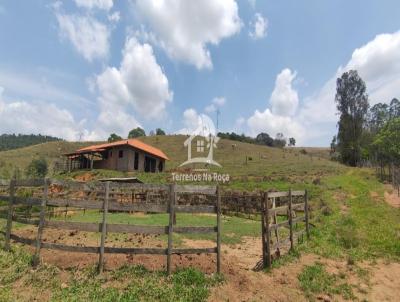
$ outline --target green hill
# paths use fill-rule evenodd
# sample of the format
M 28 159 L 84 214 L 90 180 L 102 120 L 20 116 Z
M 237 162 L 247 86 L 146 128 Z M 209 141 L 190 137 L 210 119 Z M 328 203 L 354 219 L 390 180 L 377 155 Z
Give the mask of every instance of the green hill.
M 25 147 L 42 143 L 56 141 L 61 141 L 61 139 L 56 137 L 49 136 L 43 135 L 36 135 L 32 134 L 28 135 L 22 134 L 15 135 L 17 134 L 3 134 L 1 135 L 0 136 L 0 151 L 4 151 L 9 150 Z
M 288 148 L 282 149 L 239 142 L 225 139 L 221 139 L 218 143 L 214 155 L 214 159 L 221 164 L 223 168 L 211 168 L 211 170 L 230 174 L 231 180 L 242 183 L 249 183 L 255 185 L 273 181 L 282 183 L 286 182 L 301 183 L 305 181 L 309 181 L 327 174 L 334 174 L 344 167 L 327 159 L 327 149 L 303 148 Z M 0 177 L 9 177 L 13 167 L 18 167 L 22 172 L 33 158 L 44 157 L 50 165 L 50 176 L 52 172 L 51 167 L 56 160 L 63 160 L 63 154 L 73 151 L 81 147 L 93 144 L 93 142 L 86 142 L 82 143 L 58 141 L 12 150 L 0 152 Z M 154 175 L 144 174 L 136 174 L 146 181 L 155 182 L 164 182 L 170 180 L 171 172 L 177 170 L 179 165 L 187 159 L 187 150 L 183 144 L 187 136 L 181 135 L 173 135 L 169 136 L 161 136 L 141 137 L 140 140 L 161 149 L 169 156 L 170 160 L 166 164 L 166 172 Z M 136 175 L 133 173 L 126 173 L 114 171 L 96 171 L 91 172 L 93 177 Z M 76 177 L 89 171 L 78 171 L 61 177 Z M 189 167 L 179 168 L 180 171 L 187 171 L 197 167 Z

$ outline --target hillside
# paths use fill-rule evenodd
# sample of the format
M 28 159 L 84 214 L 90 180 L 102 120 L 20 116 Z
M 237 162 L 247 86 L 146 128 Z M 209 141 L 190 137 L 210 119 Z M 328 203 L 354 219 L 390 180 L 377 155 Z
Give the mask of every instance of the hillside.
M 24 170 L 32 159 L 39 157 L 44 157 L 51 166 L 55 160 L 62 158 L 62 154 L 70 152 L 78 148 L 86 146 L 91 144 L 87 142 L 83 143 L 74 142 L 58 141 L 54 142 L 49 142 L 12 150 L 4 151 L 0 152 L 0 177 L 9 177 L 12 172 L 14 167 Z
M 221 164 L 223 168 L 211 169 L 223 173 L 229 173 L 234 181 L 245 182 L 252 180 L 259 183 L 274 181 L 283 182 L 290 180 L 294 182 L 301 182 L 307 180 L 312 180 L 325 174 L 333 174 L 340 169 L 344 169 L 341 165 L 326 159 L 321 148 L 317 154 L 312 148 L 304 152 L 304 148 L 291 148 L 281 149 L 222 139 L 218 142 L 214 155 L 215 160 Z M 8 151 L 0 152 L 0 176 L 2 170 L 10 170 L 12 166 L 16 166 L 23 170 L 33 158 L 42 156 L 46 158 L 51 166 L 55 160 L 63 159 L 62 154 L 67 153 L 76 149 L 93 143 L 88 142 L 82 143 L 60 141 L 47 143 Z M 172 136 L 159 136 L 143 137 L 139 139 L 164 151 L 170 158 L 166 165 L 166 173 L 155 175 L 139 175 L 146 181 L 168 181 L 171 172 L 177 169 L 179 165 L 187 159 L 187 150 L 183 144 L 187 136 L 179 135 Z M 130 174 L 112 171 L 95 171 L 95 176 L 101 177 L 105 175 L 116 176 Z M 82 171 L 73 173 L 74 177 L 82 173 Z M 194 167 L 185 167 L 184 170 L 190 169 Z
M 28 135 L 22 134 L 15 135 L 17 134 L 3 134 L 1 135 L 0 136 L 0 151 L 4 151 L 9 150 L 25 147 L 42 143 L 56 141 L 61 141 L 61 139 L 56 137 L 49 136 L 43 135 L 36 135 L 32 134 Z

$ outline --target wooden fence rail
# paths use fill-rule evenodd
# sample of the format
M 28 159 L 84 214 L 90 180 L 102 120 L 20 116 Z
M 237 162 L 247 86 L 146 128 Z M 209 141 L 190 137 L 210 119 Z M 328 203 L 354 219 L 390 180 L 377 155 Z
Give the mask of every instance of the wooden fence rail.
M 104 269 L 105 254 L 110 253 L 167 255 L 167 271 L 170 275 L 172 268 L 172 254 L 181 254 L 217 253 L 217 272 L 220 273 L 221 267 L 221 230 L 220 191 L 217 186 L 179 186 L 174 184 L 167 186 L 143 185 L 146 187 L 168 189 L 169 193 L 168 205 L 147 203 L 137 204 L 123 204 L 110 200 L 110 189 L 121 186 L 106 182 L 101 185 L 91 185 L 98 190 L 102 185 L 104 192 L 104 198 L 102 203 L 97 200 L 93 200 L 50 198 L 48 192 L 50 183 L 47 179 L 43 180 L 14 180 L 9 181 L 9 196 L 0 195 L 0 199 L 8 202 L 6 231 L 2 232 L 5 236 L 5 249 L 10 250 L 10 240 L 34 246 L 35 252 L 33 259 L 33 265 L 40 264 L 40 252 L 42 248 L 73 252 L 94 253 L 99 253 L 98 271 L 101 273 Z M 168 248 L 118 248 L 105 246 L 106 239 L 108 233 L 163 234 L 168 234 Z M 102 233 L 100 246 L 72 246 L 61 244 L 43 242 L 42 237 L 44 228 L 71 230 Z M 121 212 L 144 212 L 169 213 L 169 221 L 168 226 L 156 226 L 121 224 L 111 224 L 107 222 L 108 211 Z M 102 211 L 102 221 L 98 223 L 51 221 L 46 219 L 46 210 L 47 206 L 60 207 L 69 207 L 89 209 L 97 209 Z M 186 233 L 200 234 L 213 233 L 217 235 L 216 247 L 206 248 L 173 248 L 173 233 Z M 174 213 L 216 213 L 216 226 L 175 226 L 174 221 L 175 217 Z M 188 194 L 203 194 L 216 196 L 216 206 L 198 205 L 175 205 L 177 194 Z M 12 233 L 12 222 L 37 226 L 36 239 L 23 238 Z M 24 218 L 14 214 L 14 210 L 17 205 L 31 206 L 35 205 L 40 207 L 39 219 Z M 15 197 L 16 187 L 39 187 L 43 186 L 43 193 L 41 198 L 34 197 Z M 135 183 L 135 187 L 141 186 Z
M 300 239 L 305 233 L 308 238 L 310 233 L 309 224 L 309 218 L 308 195 L 307 191 L 294 191 L 290 190 L 287 192 L 265 192 L 261 202 L 262 243 L 263 253 L 263 264 L 265 268 L 270 268 L 272 264 L 272 256 L 270 255 L 276 254 L 280 255 L 280 249 L 288 243 L 290 247 L 290 251 L 294 249 L 295 239 Z M 280 238 L 279 229 L 285 228 L 289 230 L 288 238 L 284 239 Z M 301 222 L 305 222 L 305 229 L 296 232 L 296 225 Z M 299 197 L 303 199 L 303 202 L 297 203 L 293 203 L 293 197 Z M 276 198 L 280 198 L 280 202 L 286 204 L 276 207 Z M 286 216 L 286 220 L 278 221 L 278 213 L 281 217 Z M 297 213 L 304 214 L 303 216 L 297 216 Z M 285 200 L 281 201 L 283 197 Z M 275 236 L 272 235 L 273 232 Z
M 88 183 L 53 180 L 19 180 L 13 179 L 9 181 L 1 181 L 0 185 L 8 186 L 8 194 L 1 193 L 0 200 L 7 201 L 9 205 L 1 207 L 0 218 L 7 218 L 5 233 L 5 249 L 10 250 L 10 240 L 34 246 L 35 250 L 33 265 L 37 265 L 40 261 L 40 252 L 42 248 L 59 250 L 72 252 L 95 253 L 99 255 L 98 272 L 103 272 L 106 254 L 111 253 L 165 255 L 168 275 L 172 269 L 172 255 L 181 254 L 216 253 L 216 258 L 217 273 L 221 272 L 221 233 L 222 193 L 219 186 L 168 185 L 138 184 L 127 184 L 107 182 L 96 182 Z M 289 249 L 294 249 L 295 242 L 305 234 L 310 237 L 309 218 L 308 192 L 304 190 L 290 190 L 286 192 L 264 192 L 260 195 L 255 194 L 239 196 L 249 200 L 240 201 L 240 206 L 250 206 L 252 213 L 261 214 L 262 248 L 263 267 L 271 267 L 273 255 L 279 255 L 284 246 L 289 245 Z M 107 247 L 105 244 L 108 233 L 143 234 L 168 235 L 167 248 L 153 248 Z M 42 238 L 43 230 L 49 228 L 63 230 L 72 230 L 101 233 L 100 246 L 72 246 L 55 243 L 43 242 Z M 109 212 L 123 212 L 168 213 L 168 225 L 160 226 L 108 223 Z M 58 208 L 65 208 L 65 218 L 69 209 L 89 209 L 98 210 L 102 213 L 100 222 L 77 222 L 50 220 L 52 212 L 48 211 L 49 215 L 46 219 L 46 210 Z M 186 234 L 216 234 L 216 246 L 208 248 L 173 248 L 173 233 Z M 176 226 L 176 213 L 216 213 L 216 226 Z M 36 239 L 23 238 L 11 233 L 13 222 L 37 226 Z M 161 194 L 158 203 L 148 202 L 148 193 L 144 194 L 145 198 L 131 204 L 126 196 L 133 196 L 135 190 L 150 190 Z M 179 198 L 189 195 L 210 197 L 214 199 L 215 204 L 178 204 Z M 21 197 L 16 195 L 18 187 L 37 187 L 31 197 Z M 49 193 L 53 188 L 61 187 L 70 193 L 80 192 L 74 195 Z M 40 210 L 39 214 L 32 215 L 30 211 L 33 206 Z M 28 207 L 26 217 L 19 207 Z M 231 195 L 224 195 L 225 201 L 232 206 L 232 202 L 225 199 Z M 36 191 L 42 187 L 41 195 Z M 304 229 L 298 228 L 304 224 Z

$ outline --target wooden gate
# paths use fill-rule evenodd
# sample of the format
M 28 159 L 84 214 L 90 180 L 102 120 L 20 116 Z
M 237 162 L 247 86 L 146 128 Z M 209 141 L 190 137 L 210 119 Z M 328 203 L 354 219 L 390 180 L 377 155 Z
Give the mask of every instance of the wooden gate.
M 304 232 L 309 238 L 309 217 L 308 196 L 307 191 L 294 191 L 290 190 L 287 192 L 265 192 L 261 202 L 262 244 L 263 265 L 265 269 L 271 267 L 273 255 L 280 255 L 282 249 L 289 245 L 289 250 L 293 250 L 296 239 L 299 240 L 303 238 Z

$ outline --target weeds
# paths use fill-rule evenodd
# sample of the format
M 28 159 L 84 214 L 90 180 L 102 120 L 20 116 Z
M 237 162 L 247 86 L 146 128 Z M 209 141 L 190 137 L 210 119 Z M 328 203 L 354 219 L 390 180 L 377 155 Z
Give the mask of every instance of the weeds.
M 331 296 L 334 295 L 340 295 L 346 299 L 353 299 L 354 295 L 352 289 L 350 285 L 346 283 L 345 276 L 338 276 L 331 274 L 329 274 L 321 263 L 317 263 L 310 266 L 306 266 L 300 274 L 299 274 L 298 278 L 301 287 L 305 293 L 308 298 L 312 299 L 315 294 L 327 294 Z

